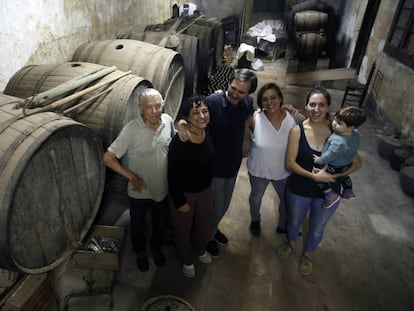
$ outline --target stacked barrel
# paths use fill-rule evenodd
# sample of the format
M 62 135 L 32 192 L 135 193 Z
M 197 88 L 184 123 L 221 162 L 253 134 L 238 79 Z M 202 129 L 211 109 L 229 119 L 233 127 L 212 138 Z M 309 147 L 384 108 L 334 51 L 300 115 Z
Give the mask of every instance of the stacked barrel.
M 326 50 L 328 41 L 328 37 L 329 19 L 331 18 L 329 15 L 330 8 L 324 3 L 317 1 L 306 1 L 293 6 L 292 9 L 290 23 L 290 30 L 296 46 L 298 58 L 314 60 L 322 56 L 326 56 L 327 52 Z
M 209 78 L 215 67 L 222 62 L 224 42 L 224 33 L 221 21 L 214 18 L 206 18 L 202 15 L 192 15 L 168 19 L 161 24 L 148 25 L 145 29 L 144 33 L 134 33 L 129 35 L 132 39 L 134 38 L 148 42 L 159 44 L 160 40 L 166 41 L 174 35 L 177 39 L 176 44 L 170 42 L 170 47 L 184 56 L 185 79 L 185 95 L 189 96 L 195 93 L 206 94 L 209 92 L 207 87 Z
M 0 150 L 0 267 L 12 271 L 21 271 L 32 274 L 48 272 L 66 260 L 77 247 L 82 243 L 103 205 L 103 195 L 105 191 L 107 180 L 104 167 L 101 162 L 103 151 L 116 137 L 124 125 L 138 115 L 137 102 L 138 94 L 144 89 L 152 86 L 151 82 L 141 77 L 109 67 L 92 63 L 74 62 L 55 64 L 30 65 L 22 68 L 13 75 L 0 98 L 0 139 L 2 143 Z

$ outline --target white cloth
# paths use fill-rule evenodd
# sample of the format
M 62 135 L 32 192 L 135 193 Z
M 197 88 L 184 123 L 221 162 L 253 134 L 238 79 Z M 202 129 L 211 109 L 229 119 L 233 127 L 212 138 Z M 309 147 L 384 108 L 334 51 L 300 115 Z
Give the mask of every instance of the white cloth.
M 197 10 L 197 5 L 193 3 L 185 3 L 179 7 L 179 14 L 180 16 L 184 14 L 184 13 L 189 16 L 194 14 L 194 11 Z
M 128 195 L 133 198 L 140 199 L 151 199 L 158 202 L 164 199 L 168 195 L 167 172 L 167 156 L 169 143 L 174 135 L 174 124 L 172 118 L 167 114 L 163 113 L 161 117 L 161 123 L 159 128 L 155 132 L 147 126 L 140 115 L 135 119 L 126 124 L 114 142 L 109 146 L 108 151 L 114 153 L 118 159 L 122 159 L 123 165 L 135 173 L 144 180 L 147 186 L 140 192 L 136 191 L 130 182 L 128 185 Z
M 289 174 L 285 167 L 285 156 L 287 145 L 289 130 L 296 125 L 295 121 L 291 115 L 287 113 L 281 124 L 280 129 L 276 130 L 266 116 L 264 112 L 260 112 L 255 117 L 255 125 L 253 133 L 251 133 L 252 144 L 247 161 L 247 167 L 250 174 L 256 177 L 265 178 L 271 180 L 279 180 L 287 178 Z
M 255 52 L 255 48 L 254 46 L 243 43 L 241 43 L 236 53 L 236 59 L 239 60 L 246 52 L 246 57 L 248 61 L 252 62 L 254 59 Z
M 267 41 L 273 43 L 276 41 L 276 37 L 275 33 L 278 31 L 286 29 L 285 28 L 285 24 L 283 20 L 262 20 L 264 21 L 260 22 L 253 26 L 248 29 L 247 33 L 248 35 L 253 37 L 257 37 L 257 42 L 259 42 L 261 38 L 262 39 Z

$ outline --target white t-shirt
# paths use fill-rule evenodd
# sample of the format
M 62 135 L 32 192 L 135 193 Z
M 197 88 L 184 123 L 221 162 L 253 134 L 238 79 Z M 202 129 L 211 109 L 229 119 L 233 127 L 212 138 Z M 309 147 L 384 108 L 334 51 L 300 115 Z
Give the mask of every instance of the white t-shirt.
M 253 133 L 251 133 L 252 144 L 247 161 L 247 167 L 250 174 L 256 177 L 259 177 L 271 180 L 279 180 L 287 178 L 289 174 L 285 167 L 285 155 L 287 147 L 288 136 L 290 129 L 297 124 L 291 115 L 287 113 L 281 124 L 280 129 L 276 130 L 266 116 L 264 112 L 260 112 L 255 117 L 255 127 Z
M 140 115 L 135 119 L 126 124 L 114 142 L 109 146 L 108 151 L 114 153 L 118 159 L 122 159 L 123 165 L 135 173 L 144 180 L 147 187 L 140 192 L 136 191 L 132 184 L 128 182 L 128 195 L 133 198 L 140 199 L 151 199 L 158 202 L 164 199 L 168 195 L 167 172 L 167 159 L 168 147 L 171 140 L 175 133 L 173 119 L 167 114 L 163 113 L 161 117 L 161 122 L 159 127 L 155 132 L 147 126 Z

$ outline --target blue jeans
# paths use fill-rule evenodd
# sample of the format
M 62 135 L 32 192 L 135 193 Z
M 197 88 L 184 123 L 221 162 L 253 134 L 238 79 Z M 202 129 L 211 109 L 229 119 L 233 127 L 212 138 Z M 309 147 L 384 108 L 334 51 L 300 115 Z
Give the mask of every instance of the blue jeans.
M 287 216 L 287 212 L 285 203 L 285 199 L 286 179 L 278 180 L 271 180 L 254 176 L 249 173 L 250 184 L 251 186 L 251 190 L 249 198 L 251 221 L 257 222 L 261 220 L 260 208 L 263 196 L 268 185 L 270 182 L 273 186 L 273 187 L 278 195 L 280 203 L 279 204 L 279 220 L 278 225 L 282 230 L 287 228 L 286 220 Z
M 214 177 L 212 181 L 213 197 L 212 225 L 211 237 L 210 240 L 214 240 L 214 237 L 218 229 L 218 225 L 228 209 L 232 196 L 236 181 L 237 176 L 230 178 L 220 178 Z
M 315 198 L 305 197 L 294 194 L 287 189 L 286 194 L 288 210 L 288 239 L 293 242 L 297 240 L 308 210 L 310 209 L 309 220 L 309 228 L 304 246 L 304 252 L 310 253 L 314 252 L 322 240 L 325 227 L 328 222 L 335 212 L 339 205 L 339 201 L 330 208 L 325 210 L 323 207 L 323 198 Z

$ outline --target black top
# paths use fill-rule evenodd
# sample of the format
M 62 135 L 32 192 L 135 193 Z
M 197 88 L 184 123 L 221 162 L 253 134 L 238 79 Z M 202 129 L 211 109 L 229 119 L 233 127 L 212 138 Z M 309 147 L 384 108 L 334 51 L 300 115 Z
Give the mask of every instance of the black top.
M 316 182 L 314 180 L 295 173 L 292 173 L 287 180 L 287 186 L 290 192 L 302 196 L 313 198 L 323 198 L 324 196 L 322 190 L 319 189 Z M 303 126 L 303 123 L 299 124 L 300 130 L 300 137 L 298 155 L 297 153 L 296 161 L 300 166 L 306 170 L 311 172 L 314 166 L 313 159 L 313 154 L 320 156 L 321 152 L 315 150 L 311 148 L 306 138 Z M 334 183 L 332 186 L 333 190 L 339 192 L 338 184 Z
M 228 101 L 225 92 L 221 94 L 212 94 L 206 97 L 206 102 L 209 108 L 210 116 L 210 123 L 211 133 L 216 153 L 216 159 L 213 172 L 213 177 L 225 178 L 229 178 L 233 177 L 237 174 L 241 164 L 242 158 L 242 150 L 245 128 L 245 122 L 254 112 L 252 96 L 248 96 L 236 106 L 231 105 Z
M 209 187 L 213 176 L 214 148 L 208 127 L 206 130 L 206 138 L 202 144 L 196 144 L 189 142 L 182 142 L 176 134 L 169 145 L 168 160 L 168 181 L 170 194 L 174 203 L 177 208 L 185 204 L 187 201 L 183 192 L 197 193 L 202 191 Z

